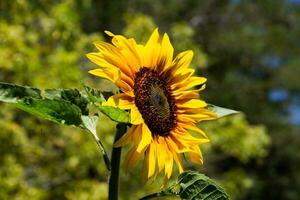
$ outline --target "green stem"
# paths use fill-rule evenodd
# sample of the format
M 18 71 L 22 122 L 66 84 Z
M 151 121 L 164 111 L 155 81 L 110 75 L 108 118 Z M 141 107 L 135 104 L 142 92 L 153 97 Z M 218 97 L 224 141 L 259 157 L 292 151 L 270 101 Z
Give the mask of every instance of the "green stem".
M 118 200 L 119 184 L 119 171 L 120 161 L 121 151 L 121 147 L 117 148 L 113 148 L 112 150 L 111 161 L 111 170 L 109 180 L 109 190 L 108 199 L 111 200 Z M 118 124 L 117 127 L 117 132 L 114 141 L 114 143 L 122 137 L 122 136 L 126 131 L 126 124 Z

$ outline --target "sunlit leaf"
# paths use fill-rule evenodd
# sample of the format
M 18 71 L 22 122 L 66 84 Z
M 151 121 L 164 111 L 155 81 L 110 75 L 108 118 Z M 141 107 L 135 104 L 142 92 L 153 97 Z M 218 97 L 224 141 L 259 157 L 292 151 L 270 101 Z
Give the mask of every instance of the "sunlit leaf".
M 122 123 L 129 123 L 130 121 L 130 117 L 129 113 L 124 110 L 115 107 L 109 106 L 97 106 L 101 112 L 105 114 L 107 116 L 114 121 Z
M 77 90 L 72 90 L 57 89 L 53 89 L 42 92 L 39 89 L 26 86 L 23 86 L 5 83 L 0 83 L 0 101 L 8 103 L 13 103 L 19 108 L 29 113 L 48 120 L 62 124 L 79 126 L 81 124 L 81 120 L 80 116 L 87 110 L 86 103 L 82 98 Z M 81 109 L 77 105 L 83 107 Z M 73 97 L 71 96 L 76 93 Z
M 217 106 L 216 105 L 208 104 L 206 108 L 211 111 L 217 114 L 218 118 L 219 118 L 230 115 L 235 114 L 241 113 L 238 111 L 230 109 Z
M 26 98 L 22 100 L 19 100 L 16 104 L 17 107 L 29 113 L 40 117 L 51 121 L 63 124 L 79 126 L 81 123 L 81 113 L 80 109 L 76 106 L 68 102 L 63 100 L 59 100 L 43 99 Z
M 187 200 L 197 199 L 202 200 L 228 200 L 229 198 L 223 188 L 218 185 L 212 180 L 208 177 L 198 172 L 194 171 L 186 171 L 179 176 L 176 183 L 165 190 L 161 192 L 153 194 L 147 196 L 142 198 L 141 200 L 150 199 L 157 199 L 163 197 L 169 198 L 173 198 L 173 196 L 180 197 L 180 199 Z

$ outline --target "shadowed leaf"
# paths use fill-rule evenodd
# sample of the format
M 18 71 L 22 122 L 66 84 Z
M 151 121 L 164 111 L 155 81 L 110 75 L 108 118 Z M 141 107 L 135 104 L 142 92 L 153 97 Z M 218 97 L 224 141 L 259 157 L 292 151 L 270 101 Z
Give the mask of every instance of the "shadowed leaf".
M 82 95 L 77 89 L 46 89 L 43 93 L 43 97 L 44 97 L 48 99 L 62 99 L 71 103 L 79 107 L 83 115 L 88 115 L 88 110 L 87 106 L 89 102 L 87 98 Z
M 25 97 L 40 98 L 41 98 L 41 92 L 40 90 L 36 88 L 32 88 L 27 86 L 23 86 L 0 82 L 0 101 L 8 103 L 15 103 L 19 100 Z
M 173 198 L 173 196 L 180 197 L 180 199 L 187 200 L 197 199 L 202 200 L 229 200 L 229 196 L 225 193 L 224 189 L 219 186 L 212 180 L 208 177 L 198 172 L 194 171 L 186 171 L 179 176 L 176 183 L 165 190 L 161 192 L 153 194 L 147 196 L 142 198 L 141 200 L 150 199 L 157 199 L 160 197 Z

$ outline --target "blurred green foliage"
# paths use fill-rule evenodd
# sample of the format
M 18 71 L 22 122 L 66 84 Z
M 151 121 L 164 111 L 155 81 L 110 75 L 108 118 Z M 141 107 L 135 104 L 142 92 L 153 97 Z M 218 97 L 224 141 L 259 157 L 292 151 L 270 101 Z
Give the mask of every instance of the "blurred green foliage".
M 120 1 L 88 0 L 84 1 L 74 0 L 41 1 L 23 0 L 6 1 L 2 0 L 0 6 L 0 81 L 31 85 L 35 87 L 49 88 L 54 87 L 80 88 L 81 82 L 105 90 L 115 90 L 114 86 L 107 81 L 93 77 L 87 73 L 94 65 L 87 61 L 85 54 L 94 50 L 92 41 L 109 39 L 101 33 L 106 30 L 136 38 L 138 42 L 145 42 L 154 28 L 158 26 L 161 32 L 168 32 L 177 52 L 189 49 L 194 50 L 194 59 L 192 65 L 199 75 L 208 77 L 207 89 L 202 93 L 202 97 L 210 103 L 242 111 L 245 115 L 238 115 L 199 125 L 207 131 L 211 140 L 210 144 L 204 145 L 203 151 L 205 162 L 203 166 L 197 166 L 185 163 L 187 169 L 196 169 L 221 182 L 234 199 L 276 199 L 295 200 L 299 199 L 300 177 L 300 149 L 299 126 L 291 124 L 288 112 L 290 105 L 298 102 L 300 86 L 298 80 L 300 57 L 300 29 L 299 25 L 300 15 L 299 4 L 284 0 L 266 1 L 220 1 L 172 0 L 160 1 L 141 0 Z M 107 199 L 107 174 L 103 161 L 95 143 L 90 135 L 75 128 L 65 127 L 33 117 L 8 105 L 1 104 L 0 119 L 0 199 Z M 150 182 L 144 186 L 140 178 L 141 162 L 139 166 L 127 175 L 121 172 L 121 199 L 135 199 L 158 190 L 160 181 Z M 98 133 L 107 149 L 111 148 L 116 124 L 106 117 L 101 116 Z M 286 99 L 279 101 L 270 98 L 270 92 L 279 88 L 289 93 Z

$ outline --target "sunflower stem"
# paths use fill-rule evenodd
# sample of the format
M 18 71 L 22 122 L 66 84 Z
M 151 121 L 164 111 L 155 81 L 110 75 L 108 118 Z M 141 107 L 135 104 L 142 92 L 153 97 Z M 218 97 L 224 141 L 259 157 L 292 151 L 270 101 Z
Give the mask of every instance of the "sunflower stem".
M 119 184 L 119 173 L 120 161 L 121 151 L 121 147 L 115 148 L 113 147 L 112 151 L 111 160 L 111 170 L 109 178 L 109 190 L 108 199 L 111 200 L 118 200 Z M 117 124 L 117 132 L 115 136 L 114 143 L 122 137 L 122 136 L 126 131 L 126 124 Z

